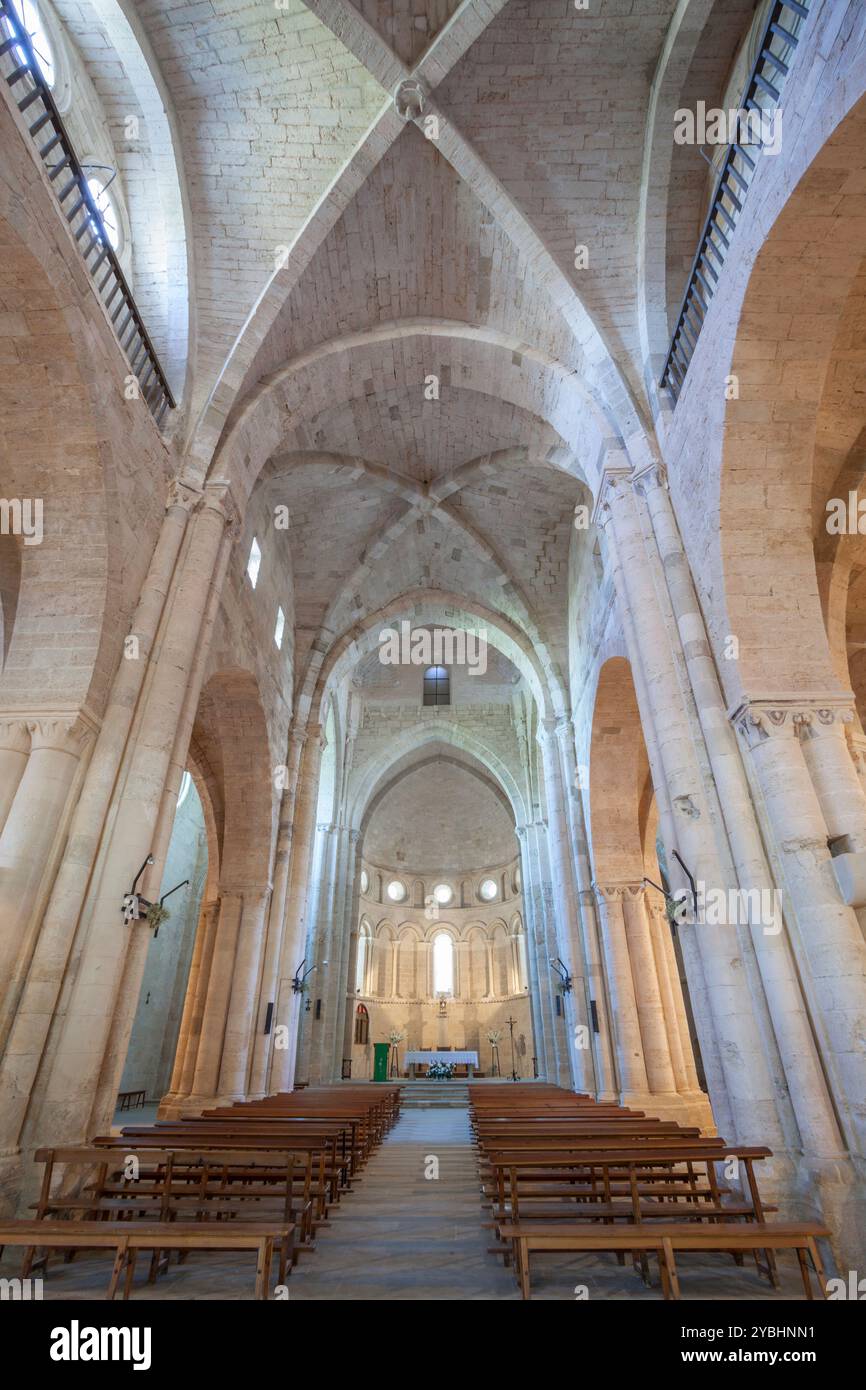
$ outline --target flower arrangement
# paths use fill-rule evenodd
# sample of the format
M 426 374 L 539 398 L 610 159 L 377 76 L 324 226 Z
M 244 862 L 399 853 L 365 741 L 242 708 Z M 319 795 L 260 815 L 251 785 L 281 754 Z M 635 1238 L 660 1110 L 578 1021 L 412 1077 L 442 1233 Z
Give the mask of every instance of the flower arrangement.
M 492 1029 L 487 1031 L 487 1039 L 493 1047 L 497 1046 L 501 1038 L 501 1030 Z
M 164 907 L 160 902 L 150 903 L 145 916 L 149 926 L 157 931 L 162 924 L 169 918 L 170 914 L 168 909 Z
M 399 1043 L 403 1041 L 405 1037 L 405 1031 L 392 1030 L 389 1034 L 388 1037 L 392 1045 L 396 1047 Z
M 445 1062 L 440 1060 L 434 1060 L 429 1063 L 427 1075 L 429 1079 L 442 1080 L 451 1079 L 454 1073 L 454 1064 Z

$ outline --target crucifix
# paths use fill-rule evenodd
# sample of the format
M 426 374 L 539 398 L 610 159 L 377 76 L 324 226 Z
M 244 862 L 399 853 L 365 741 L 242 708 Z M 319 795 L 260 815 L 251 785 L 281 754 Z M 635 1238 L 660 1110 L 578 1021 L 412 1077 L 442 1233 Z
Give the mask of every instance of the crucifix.
M 512 1066 L 511 1080 L 515 1082 L 519 1080 L 515 1065 L 514 1038 L 514 1026 L 517 1021 L 510 1016 L 506 1021 L 510 1031 Z

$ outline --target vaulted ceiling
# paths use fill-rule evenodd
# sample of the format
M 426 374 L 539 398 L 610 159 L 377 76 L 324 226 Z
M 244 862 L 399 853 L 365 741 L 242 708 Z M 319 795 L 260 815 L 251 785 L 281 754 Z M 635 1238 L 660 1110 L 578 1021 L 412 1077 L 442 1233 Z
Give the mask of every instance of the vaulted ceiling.
M 571 523 L 602 449 L 646 430 L 648 411 L 639 336 L 637 240 L 650 92 L 677 0 L 587 0 L 420 0 L 139 0 L 129 18 L 165 84 L 186 205 L 193 304 L 190 373 L 178 436 L 198 460 L 222 462 L 241 423 L 250 481 L 290 508 L 297 683 L 311 648 L 322 651 L 360 620 L 412 589 L 440 590 L 502 615 L 545 651 L 548 667 L 565 674 L 568 552 L 585 538 Z M 751 0 L 693 0 L 698 35 L 687 77 L 695 91 L 721 90 L 751 11 Z M 667 239 L 671 296 L 700 221 L 706 168 L 693 150 L 694 167 L 679 153 L 670 192 Z M 82 0 L 79 36 L 95 69 L 111 0 Z M 267 449 L 256 459 L 258 408 L 266 400 L 272 410 Z M 97 74 L 109 104 L 111 72 Z M 575 267 L 577 247 L 587 248 L 586 264 Z

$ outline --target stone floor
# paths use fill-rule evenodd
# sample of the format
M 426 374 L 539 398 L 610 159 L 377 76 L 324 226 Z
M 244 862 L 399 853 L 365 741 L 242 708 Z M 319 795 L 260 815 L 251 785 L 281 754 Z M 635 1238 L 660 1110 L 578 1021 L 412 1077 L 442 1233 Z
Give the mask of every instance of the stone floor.
M 406 1111 L 360 1176 L 354 1191 L 343 1198 L 327 1226 L 319 1230 L 316 1251 L 304 1252 L 288 1284 L 291 1300 L 518 1300 L 512 1274 L 487 1250 L 495 1237 L 483 1224 L 490 1216 L 481 1206 L 467 1111 L 450 1108 Z M 652 1300 L 661 1297 L 656 1275 L 653 1288 L 646 1288 L 630 1268 L 618 1267 L 613 1257 L 549 1255 L 533 1259 L 533 1298 L 544 1300 L 575 1299 L 577 1286 L 585 1286 L 589 1300 Z M 237 1300 L 251 1298 L 254 1272 L 253 1258 L 193 1255 L 182 1268 L 175 1265 L 152 1287 L 143 1282 L 146 1260 L 132 1299 Z M 679 1262 L 683 1299 L 803 1299 L 802 1287 L 794 1258 L 782 1256 L 779 1262 L 782 1290 L 776 1293 L 751 1269 L 737 1269 L 725 1258 L 682 1257 Z M 45 1299 L 98 1299 L 104 1294 L 108 1266 L 103 1256 L 82 1256 L 71 1265 L 55 1264 L 43 1286 Z M 0 1274 L 15 1274 L 19 1260 L 0 1261 Z

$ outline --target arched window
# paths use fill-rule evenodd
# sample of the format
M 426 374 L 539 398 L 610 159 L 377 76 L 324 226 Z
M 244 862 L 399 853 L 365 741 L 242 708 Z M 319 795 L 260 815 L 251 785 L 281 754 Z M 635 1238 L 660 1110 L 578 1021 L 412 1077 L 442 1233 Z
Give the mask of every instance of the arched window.
M 358 1004 L 356 1012 L 354 1041 L 356 1045 L 367 1045 L 369 1041 L 369 1017 L 367 1009 L 363 1004 Z
M 371 959 L 371 934 L 369 925 L 364 921 L 360 927 L 357 944 L 355 990 L 356 994 L 365 994 L 367 990 L 367 977 Z
M 434 995 L 445 994 L 449 995 L 453 994 L 454 976 L 453 942 L 448 932 L 438 932 L 434 938 L 433 943 L 433 989 Z
M 423 706 L 450 705 L 450 678 L 447 669 L 441 666 L 431 666 L 425 670 L 423 681 Z

